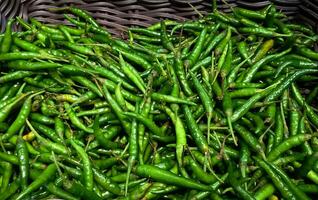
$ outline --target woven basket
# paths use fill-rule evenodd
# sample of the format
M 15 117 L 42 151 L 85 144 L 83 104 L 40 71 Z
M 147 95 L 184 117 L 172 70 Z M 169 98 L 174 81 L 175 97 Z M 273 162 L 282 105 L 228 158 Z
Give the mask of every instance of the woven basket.
M 15 16 L 19 16 L 26 20 L 30 17 L 36 18 L 40 21 L 47 23 L 67 23 L 61 14 L 49 10 L 49 8 L 55 8 L 73 5 L 86 10 L 92 14 L 97 19 L 99 23 L 108 28 L 111 33 L 119 36 L 127 27 L 136 26 L 146 27 L 162 19 L 183 20 L 197 18 L 199 13 L 203 15 L 211 11 L 211 0 L 106 0 L 102 1 L 94 0 L 0 0 L 0 12 L 1 32 L 3 32 L 7 19 Z M 224 1 L 218 0 L 218 9 L 229 12 L 231 7 L 239 6 L 249 8 L 261 8 L 271 3 L 277 4 L 277 8 L 289 16 L 290 20 L 294 20 L 300 22 L 309 24 L 313 26 L 318 30 L 318 0 L 236 0 L 227 0 L 225 5 Z

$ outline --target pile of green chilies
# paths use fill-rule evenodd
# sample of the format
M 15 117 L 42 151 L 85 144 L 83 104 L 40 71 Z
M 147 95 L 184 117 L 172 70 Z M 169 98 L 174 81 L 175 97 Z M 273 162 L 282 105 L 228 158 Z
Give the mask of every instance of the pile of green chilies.
M 0 200 L 11 199 L 64 199 L 68 200 L 85 199 L 214 199 L 255 199 L 259 200 L 270 199 L 313 199 L 318 196 L 318 110 L 318 53 L 313 48 L 318 40 L 318 36 L 310 26 L 291 23 L 272 4 L 259 11 L 234 8 L 230 15 L 216 10 L 198 20 L 179 22 L 166 20 L 146 28 L 134 27 L 127 31 L 127 40 L 114 38 L 89 15 L 84 11 L 74 7 L 58 9 L 72 25 L 48 25 L 31 18 L 28 23 L 18 17 L 8 21 L 5 32 L 0 37 Z M 24 30 L 16 33 L 11 30 L 15 22 Z

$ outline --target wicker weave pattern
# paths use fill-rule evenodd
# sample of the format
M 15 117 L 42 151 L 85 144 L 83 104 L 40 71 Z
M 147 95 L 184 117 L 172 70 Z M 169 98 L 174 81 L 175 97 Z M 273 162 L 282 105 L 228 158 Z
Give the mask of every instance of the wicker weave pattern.
M 161 19 L 184 20 L 198 17 L 198 13 L 205 14 L 211 10 L 211 0 L 106 0 L 102 1 L 94 0 L 0 0 L 0 9 L 1 31 L 4 30 L 6 19 L 15 16 L 19 16 L 26 20 L 30 17 L 34 17 L 40 21 L 48 23 L 66 23 L 62 14 L 48 10 L 49 9 L 73 5 L 89 11 L 101 24 L 109 29 L 112 34 L 118 35 L 124 31 L 127 27 L 134 26 L 140 26 L 145 27 L 157 22 Z M 261 8 L 267 5 L 271 2 L 277 5 L 277 8 L 281 10 L 293 19 L 305 20 L 312 25 L 316 25 L 318 20 L 318 0 L 265 0 L 261 1 L 255 0 L 226 0 L 227 4 L 220 0 L 218 3 L 218 8 L 226 12 L 230 12 L 230 7 L 240 6 L 250 8 Z

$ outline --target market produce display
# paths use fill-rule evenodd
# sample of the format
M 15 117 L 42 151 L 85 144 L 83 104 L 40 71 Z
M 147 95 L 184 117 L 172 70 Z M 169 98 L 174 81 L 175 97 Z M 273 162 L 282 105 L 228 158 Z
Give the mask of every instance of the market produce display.
M 234 7 L 231 14 L 226 14 L 214 9 L 211 13 L 196 20 L 181 22 L 164 20 L 147 28 L 132 27 L 126 32 L 127 40 L 113 37 L 86 12 L 75 7 L 67 7 L 53 10 L 65 16 L 71 25 L 55 24 L 44 24 L 32 18 L 27 22 L 18 17 L 8 21 L 5 32 L 0 37 L 0 199 L 104 199 L 307 199 L 313 199 L 318 196 L 318 110 L 318 53 L 314 49 L 318 36 L 308 25 L 291 23 L 273 4 L 257 11 Z M 20 32 L 13 32 L 11 28 L 16 23 L 24 29 Z

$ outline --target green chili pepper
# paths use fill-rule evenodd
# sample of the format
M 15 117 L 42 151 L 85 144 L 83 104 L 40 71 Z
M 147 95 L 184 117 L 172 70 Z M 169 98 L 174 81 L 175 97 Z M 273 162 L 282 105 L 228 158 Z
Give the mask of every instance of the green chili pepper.
M 80 157 L 81 157 L 83 164 L 83 170 L 84 184 L 86 188 L 88 191 L 92 191 L 93 189 L 93 174 L 91 166 L 91 163 L 88 156 L 83 148 L 78 145 L 74 140 L 71 140 L 70 143 L 75 149 Z
M 6 24 L 6 28 L 4 36 L 1 42 L 0 51 L 3 54 L 9 52 L 10 48 L 11 48 L 12 38 L 12 25 L 14 21 L 14 19 L 9 19 Z
M 17 153 L 19 161 L 20 173 L 20 179 L 21 189 L 24 190 L 26 189 L 28 185 L 29 171 L 29 153 L 25 142 L 20 136 L 17 140 Z
M 139 176 L 148 177 L 149 177 L 155 180 L 166 183 L 172 185 L 178 185 L 176 186 L 191 188 L 204 191 L 206 190 L 211 192 L 212 188 L 206 185 L 201 184 L 194 181 L 193 180 L 177 176 L 171 172 L 168 172 L 159 168 L 149 165 L 141 165 L 136 167 L 136 172 Z
M 267 162 L 259 159 L 260 158 L 254 158 L 258 164 L 262 167 L 270 177 L 274 184 L 280 192 L 283 197 L 287 199 L 296 199 L 296 197 L 285 184 L 282 179 L 281 177 L 277 176 L 276 172 L 275 172 Z
M 267 158 L 269 161 L 273 161 L 277 159 L 280 155 L 291 148 L 292 148 L 303 143 L 304 142 L 312 138 L 312 136 L 307 134 L 303 135 L 298 135 L 292 136 L 288 138 L 281 143 L 276 147 L 268 154 Z
M 40 187 L 47 182 L 53 177 L 55 176 L 56 168 L 55 164 L 50 164 L 40 175 L 40 176 L 29 185 L 28 185 L 26 189 L 25 189 L 18 195 L 16 199 L 22 199 L 29 194 L 30 194 L 35 191 Z

